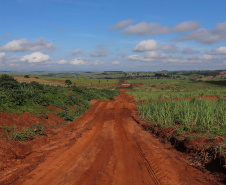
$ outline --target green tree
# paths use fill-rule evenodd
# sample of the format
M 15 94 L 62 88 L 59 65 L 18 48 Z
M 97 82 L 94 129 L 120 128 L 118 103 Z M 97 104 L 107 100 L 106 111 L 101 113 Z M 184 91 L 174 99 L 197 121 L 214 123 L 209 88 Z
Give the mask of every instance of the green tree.
M 68 87 L 72 84 L 71 80 L 67 79 L 66 81 L 65 79 L 65 83 Z
M 19 82 L 18 82 L 12 77 L 6 74 L 3 74 L 0 78 L 0 87 L 2 87 L 6 89 L 12 89 L 19 88 Z

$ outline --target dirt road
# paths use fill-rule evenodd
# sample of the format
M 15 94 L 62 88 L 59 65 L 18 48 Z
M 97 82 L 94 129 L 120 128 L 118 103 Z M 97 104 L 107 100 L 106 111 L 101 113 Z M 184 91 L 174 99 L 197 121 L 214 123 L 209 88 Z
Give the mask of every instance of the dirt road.
M 98 102 L 78 120 L 73 124 L 77 124 L 77 130 L 67 136 L 71 138 L 75 137 L 77 138 L 64 145 L 65 139 L 61 139 L 53 144 L 46 144 L 43 148 L 37 149 L 39 153 L 51 147 L 54 147 L 34 169 L 29 169 L 29 172 L 23 175 L 11 184 L 38 185 L 64 184 L 89 185 L 118 185 L 167 184 L 178 185 L 176 184 L 206 185 L 221 184 L 214 180 L 211 176 L 200 171 L 188 165 L 181 155 L 172 148 L 167 147 L 156 138 L 149 133 L 145 131 L 135 122 L 131 116 L 131 111 L 135 109 L 135 105 L 131 97 L 122 92 L 114 101 Z M 30 163 L 33 160 L 30 156 Z

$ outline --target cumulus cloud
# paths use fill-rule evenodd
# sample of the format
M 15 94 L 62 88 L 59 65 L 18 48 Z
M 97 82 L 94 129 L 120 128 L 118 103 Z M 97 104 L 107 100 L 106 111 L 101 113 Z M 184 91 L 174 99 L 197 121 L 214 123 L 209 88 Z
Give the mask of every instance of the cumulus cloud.
M 65 64 L 69 62 L 66 60 L 61 60 L 56 62 L 58 64 Z
M 86 59 L 81 58 L 77 58 L 72 60 L 69 62 L 69 63 L 73 65 L 88 65 L 87 61 L 86 60 Z
M 135 46 L 135 49 L 134 47 L 133 51 L 140 52 L 147 51 L 156 50 L 158 47 L 157 42 L 154 40 L 144 40 L 140 42 Z
M 51 58 L 49 56 L 40 52 L 35 52 L 29 55 L 27 55 L 21 58 L 20 61 L 24 62 L 33 63 L 42 63 L 47 61 Z
M 185 48 L 180 48 L 176 46 L 173 44 L 166 45 L 162 45 L 158 44 L 155 40 L 144 40 L 140 42 L 134 47 L 133 51 L 138 52 L 152 51 L 159 50 L 163 50 L 164 52 L 171 53 L 175 53 L 192 54 L 198 53 L 200 52 L 187 47 Z
M 89 61 L 91 60 L 87 58 L 75 58 L 77 59 L 70 60 L 69 63 L 73 65 L 103 65 L 104 63 L 104 62 L 97 60 L 93 61 Z
M 170 57 L 166 54 L 159 54 L 158 52 L 154 51 L 150 51 L 148 52 L 143 56 L 146 58 L 153 58 L 157 59 L 161 58 L 165 58 Z
M 208 54 L 204 54 L 204 55 L 198 57 L 198 59 L 205 60 L 212 60 L 213 58 L 213 56 Z
M 138 24 L 129 26 L 130 27 L 125 28 L 123 32 L 126 34 L 128 34 L 135 35 L 133 34 L 140 35 L 151 35 L 164 34 L 176 32 L 183 32 L 195 30 L 199 28 L 200 27 L 200 23 L 197 21 L 188 21 L 180 23 L 174 27 L 164 26 L 159 23 L 148 23 L 145 21 L 143 21 L 139 23 Z
M 217 23 L 215 27 L 214 32 L 222 32 L 226 31 L 226 22 L 222 22 L 224 23 Z
M 128 56 L 127 60 L 131 61 L 148 62 L 157 62 L 161 64 L 169 63 L 182 64 L 191 64 L 191 63 L 195 64 L 197 63 L 205 65 L 206 64 L 216 63 L 217 64 L 222 63 L 222 62 L 224 58 L 214 57 L 213 56 L 209 54 L 205 54 L 200 56 L 190 56 L 186 57 L 171 55 L 166 54 L 162 53 L 159 53 L 155 51 L 150 51 L 143 55 L 134 55 Z
M 200 27 L 200 23 L 197 21 L 186 21 L 188 22 L 183 22 L 177 25 L 173 28 L 173 31 L 178 32 L 183 32 L 195 30 L 199 28 Z
M 83 52 L 83 50 L 79 49 L 72 51 L 72 55 L 74 55 L 79 54 Z
M 5 56 L 5 53 L 1 52 L 0 55 L 0 64 L 2 62 Z
M 89 65 L 103 65 L 105 63 L 103 62 L 98 60 L 94 60 L 96 61 L 89 63 Z
M 147 58 L 142 56 L 136 55 L 130 55 L 129 57 L 128 55 L 128 60 L 131 61 L 136 61 L 149 62 L 153 62 L 155 61 L 151 58 Z
M 182 48 L 181 53 L 186 54 L 192 54 L 201 53 L 198 51 L 187 47 L 183 49 Z
M 120 62 L 119 61 L 115 61 L 111 63 L 114 65 L 120 65 Z
M 135 25 L 132 25 L 125 29 L 124 28 L 124 33 L 127 34 L 131 34 L 146 35 L 150 35 L 163 34 L 170 33 L 170 28 L 167 26 L 162 26 L 161 24 L 157 23 L 148 23 L 145 21 L 142 22 Z
M 106 49 L 102 48 L 104 49 L 99 49 L 91 53 L 90 52 L 90 56 L 95 57 L 105 57 L 107 54 L 107 49 Z
M 111 27 L 111 29 L 113 29 L 117 30 L 121 29 L 134 22 L 134 20 L 128 19 L 121 21 Z
M 51 50 L 55 50 L 56 48 L 53 43 L 47 43 L 45 39 L 43 38 L 41 38 L 37 41 L 32 42 L 28 42 L 25 38 L 23 38 L 19 40 L 14 40 L 10 42 L 5 45 L 0 47 L 1 52 L 2 51 L 9 52 L 29 51 L 36 51 L 46 49 Z
M 211 51 L 210 54 L 217 55 L 226 55 L 226 46 L 222 46 L 220 47 L 219 47 Z
M 130 55 L 129 57 L 128 55 L 128 60 L 133 61 L 139 61 L 140 60 L 140 56 L 138 55 Z
M 5 53 L 3 52 L 1 52 L 0 55 L 0 59 L 4 58 L 5 57 Z
M 180 51 L 178 47 L 177 48 L 174 44 L 170 44 L 168 45 L 158 45 L 158 50 L 163 50 L 168 52 L 169 53 L 178 53 Z
M 182 37 L 172 39 L 175 41 L 181 41 L 194 40 L 200 43 L 206 44 L 210 44 L 221 41 L 226 40 L 226 23 L 218 23 L 213 30 L 208 30 L 204 28 L 200 28 L 197 30 L 193 32 L 182 36 Z

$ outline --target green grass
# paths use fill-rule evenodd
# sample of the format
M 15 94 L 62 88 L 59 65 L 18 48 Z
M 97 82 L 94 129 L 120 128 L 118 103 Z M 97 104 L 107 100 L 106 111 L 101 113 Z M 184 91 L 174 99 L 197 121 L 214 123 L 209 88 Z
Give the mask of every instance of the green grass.
M 207 132 L 213 135 L 221 135 L 226 134 L 226 98 L 225 100 L 226 92 L 226 81 L 219 79 L 215 81 L 193 81 L 185 79 L 148 79 L 132 80 L 128 82 L 143 83 L 143 85 L 138 87 L 133 87 L 128 93 L 134 96 L 137 103 L 138 110 L 143 119 L 147 120 L 162 127 L 173 127 L 177 128 L 179 132 L 193 131 L 199 133 L 205 133 Z M 217 95 L 220 99 L 211 100 L 198 97 L 210 96 L 208 95 Z M 190 97 L 194 99 L 187 100 L 186 97 Z M 139 100 L 146 100 L 142 103 L 139 103 Z
M 226 118 L 226 99 L 212 100 L 205 100 L 195 98 L 191 100 L 183 100 L 177 101 L 173 100 L 165 101 L 153 100 L 149 102 L 142 103 L 138 103 L 138 110 L 142 116 L 144 120 L 147 120 L 159 124 L 157 125 L 180 126 L 180 131 L 193 131 L 202 133 L 206 131 L 218 135 L 226 134 L 226 124 L 225 126 Z
M 69 115 L 71 115 L 71 117 L 80 115 L 86 110 L 90 107 L 90 100 L 94 99 L 105 100 L 112 99 L 118 94 L 118 90 L 110 90 L 91 88 L 82 87 L 74 86 L 66 87 L 46 85 L 40 84 L 36 82 L 26 83 L 20 83 L 15 80 L 11 77 L 7 75 L 0 76 L 0 111 L 3 112 L 21 114 L 26 111 L 37 114 L 40 117 L 47 118 L 49 110 L 46 106 L 53 106 L 61 108 L 67 112 L 61 114 L 68 114 L 63 116 L 68 120 L 72 120 Z M 76 111 L 72 111 L 74 110 L 69 107 L 75 107 Z
M 181 98 L 195 96 L 216 95 L 222 96 L 220 97 L 226 96 L 226 86 L 222 85 L 223 86 L 220 86 L 216 84 L 212 84 L 205 81 L 206 82 L 200 81 L 178 80 L 170 79 L 147 79 L 143 80 L 138 81 L 145 84 L 139 87 L 133 87 L 133 88 L 129 93 L 133 95 L 134 95 L 136 100 L 142 99 L 146 100 L 153 99 L 158 99 L 167 98 L 165 99 L 174 98 Z

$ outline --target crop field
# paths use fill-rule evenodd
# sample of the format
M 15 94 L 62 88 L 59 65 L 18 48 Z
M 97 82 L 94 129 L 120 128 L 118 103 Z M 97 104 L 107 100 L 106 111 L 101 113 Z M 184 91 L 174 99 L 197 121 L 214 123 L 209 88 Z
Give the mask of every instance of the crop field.
M 33 81 L 40 83 L 40 84 L 53 85 L 58 86 L 56 85 L 63 86 L 68 86 L 65 84 L 65 80 L 70 80 L 72 83 L 72 85 L 89 87 L 101 89 L 112 89 L 117 85 L 118 81 L 117 79 L 98 79 L 80 78 L 69 78 L 51 77 L 43 77 L 45 76 L 34 77 L 32 76 L 28 78 L 24 78 L 24 76 L 15 76 L 15 79 L 19 82 L 24 82 L 29 83 Z
M 134 87 L 127 93 L 134 95 L 137 102 L 138 111 L 144 120 L 147 120 L 162 127 L 175 127 L 180 132 L 184 132 L 188 131 L 198 133 L 207 133 L 210 135 L 221 135 L 226 134 L 226 81 L 221 79 L 213 81 L 193 81 L 185 79 L 140 79 L 136 80 L 128 80 L 128 83 L 135 83 L 139 82 L 144 84 L 138 87 Z

